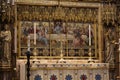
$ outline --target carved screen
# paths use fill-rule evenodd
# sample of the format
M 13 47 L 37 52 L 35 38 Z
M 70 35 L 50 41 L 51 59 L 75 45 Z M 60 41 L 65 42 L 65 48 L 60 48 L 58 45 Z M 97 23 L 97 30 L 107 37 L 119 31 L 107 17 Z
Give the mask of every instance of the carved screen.
M 60 58 L 61 53 L 62 54 L 64 58 L 68 59 L 69 58 L 73 58 L 75 59 L 80 58 L 78 59 L 84 58 L 84 59 L 89 57 L 90 55 L 89 56 L 90 51 L 92 53 L 91 56 L 95 58 L 98 58 L 98 49 L 99 47 L 97 43 L 98 43 L 98 34 L 99 30 L 98 29 L 99 25 L 98 14 L 99 8 L 96 4 L 96 7 L 88 7 L 86 3 L 86 8 L 84 4 L 83 8 L 80 4 L 75 4 L 79 7 L 72 7 L 72 2 L 70 5 L 71 7 L 63 5 L 65 4 L 64 3 L 60 3 L 60 4 L 65 6 L 62 6 L 56 7 L 58 6 L 52 6 L 53 4 L 53 2 L 51 6 L 33 5 L 18 4 L 17 7 L 17 18 L 19 23 L 19 33 L 20 31 L 19 38 L 19 55 L 20 57 L 24 57 L 26 56 L 25 51 L 26 53 L 28 46 L 26 45 L 30 44 L 31 57 L 44 58 Z M 30 43 L 27 43 L 28 39 L 28 36 L 30 36 Z
M 57 21 L 51 22 L 33 21 L 35 22 L 29 21 L 21 21 L 20 23 L 21 25 L 19 29 L 20 31 L 20 56 L 22 57 L 26 56 L 25 52 L 26 52 L 28 48 L 28 44 L 30 44 L 30 48 L 31 54 L 32 57 L 45 58 L 60 58 L 60 56 L 61 52 L 64 56 L 64 58 L 85 58 L 89 57 L 88 52 L 89 54 L 89 48 L 91 47 L 92 56 L 95 57 L 97 56 L 97 50 L 96 52 L 97 46 L 97 29 L 96 24 L 83 23 L 65 22 Z M 28 34 L 30 37 L 30 43 L 28 43 Z

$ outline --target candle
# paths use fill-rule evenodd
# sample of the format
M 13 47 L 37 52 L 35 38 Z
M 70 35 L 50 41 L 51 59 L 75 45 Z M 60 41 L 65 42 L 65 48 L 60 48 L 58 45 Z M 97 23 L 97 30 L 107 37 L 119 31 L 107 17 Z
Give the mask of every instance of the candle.
M 7 3 L 10 3 L 10 0 L 7 0 Z
M 91 27 L 89 23 L 89 46 L 91 46 Z
M 36 45 L 36 23 L 34 23 L 34 45 Z
M 28 34 L 28 51 L 30 51 L 30 36 Z
M 12 5 L 14 5 L 14 0 L 12 0 Z
M 17 27 L 15 27 L 14 30 L 14 52 L 17 53 Z

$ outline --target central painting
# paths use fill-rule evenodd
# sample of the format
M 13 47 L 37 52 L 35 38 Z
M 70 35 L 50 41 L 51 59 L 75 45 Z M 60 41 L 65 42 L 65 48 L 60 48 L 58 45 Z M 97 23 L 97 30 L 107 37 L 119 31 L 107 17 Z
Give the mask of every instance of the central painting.
M 74 58 L 72 57 L 81 58 L 85 58 L 89 57 L 88 52 L 89 54 L 89 47 L 91 47 L 92 55 L 94 57 L 96 56 L 95 51 L 96 46 L 95 48 L 97 38 L 95 34 L 96 34 L 97 29 L 95 25 L 94 24 L 84 23 L 79 23 L 65 22 L 59 21 L 49 22 L 45 22 L 39 21 L 41 22 L 35 21 L 21 21 L 19 30 L 20 32 L 19 36 L 20 40 L 19 44 L 20 48 L 19 50 L 20 52 L 19 56 L 24 57 L 26 56 L 25 52 L 27 51 L 28 47 L 29 44 L 30 46 L 31 56 L 35 56 L 39 58 L 60 58 L 60 56 L 61 52 L 64 56 L 64 58 Z M 30 42 L 27 41 L 29 40 L 28 36 L 30 36 Z

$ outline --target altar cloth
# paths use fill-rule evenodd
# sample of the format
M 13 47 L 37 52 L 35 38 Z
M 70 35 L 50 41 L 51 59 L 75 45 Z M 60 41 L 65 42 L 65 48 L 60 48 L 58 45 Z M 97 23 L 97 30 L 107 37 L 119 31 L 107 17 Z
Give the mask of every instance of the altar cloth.
M 57 63 L 52 62 L 54 63 L 48 61 L 46 62 L 42 62 L 38 60 L 36 61 L 31 61 L 30 64 L 31 62 L 30 71 L 30 80 L 109 80 L 109 64 L 107 63 L 78 63 L 80 62 L 76 63 L 77 62 L 73 63 L 72 61 L 70 62 L 65 61 L 61 63 L 55 62 Z M 19 77 L 20 75 L 20 80 L 27 80 L 26 77 L 26 61 L 18 61 L 17 65 L 21 66 L 19 68 L 20 73 Z

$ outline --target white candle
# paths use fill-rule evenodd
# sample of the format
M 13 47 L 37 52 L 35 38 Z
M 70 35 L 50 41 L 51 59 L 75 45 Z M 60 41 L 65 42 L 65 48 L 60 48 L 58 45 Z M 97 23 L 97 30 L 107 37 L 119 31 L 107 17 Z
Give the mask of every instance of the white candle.
M 28 34 L 28 51 L 30 51 L 30 36 Z
M 34 23 L 34 45 L 36 45 L 36 23 Z
M 10 3 L 10 0 L 7 0 L 7 3 Z
M 13 0 L 12 0 L 12 4 L 13 6 L 15 1 Z
M 17 27 L 15 25 L 14 32 L 14 53 L 17 53 Z
M 89 23 L 89 46 L 91 46 L 91 27 Z

